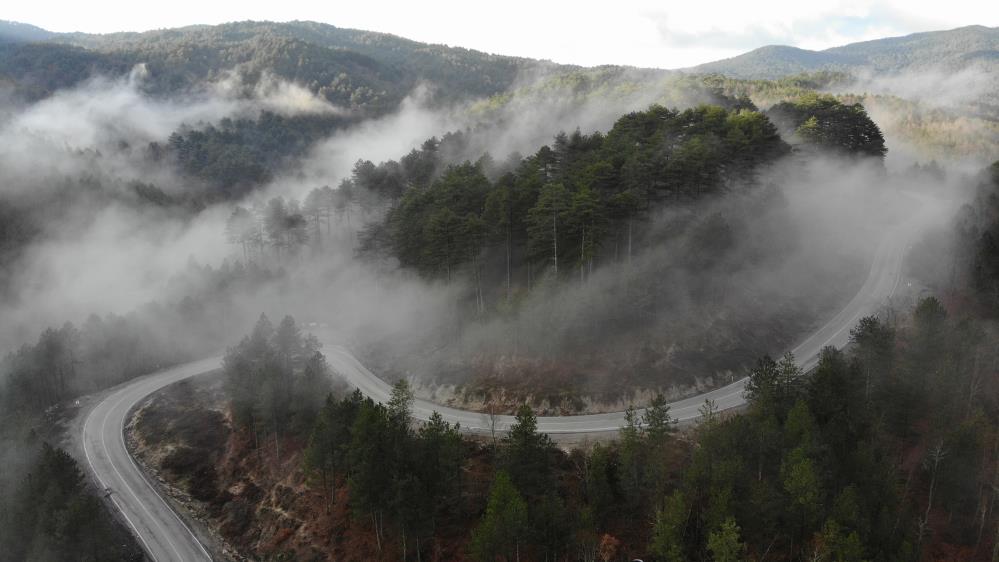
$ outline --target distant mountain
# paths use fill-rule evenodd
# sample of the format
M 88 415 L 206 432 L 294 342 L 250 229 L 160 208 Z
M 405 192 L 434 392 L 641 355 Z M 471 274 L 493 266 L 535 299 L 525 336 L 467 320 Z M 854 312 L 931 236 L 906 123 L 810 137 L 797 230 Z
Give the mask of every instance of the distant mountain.
M 38 27 L 29 24 L 3 20 L 0 20 L 0 43 L 26 42 L 47 40 L 54 35 L 53 33 Z
M 54 87 L 65 87 L 80 78 L 78 59 L 85 59 L 83 70 L 121 75 L 130 64 L 145 63 L 150 73 L 147 88 L 152 93 L 174 93 L 198 88 L 234 69 L 252 83 L 265 71 L 302 84 L 338 105 L 381 111 L 393 107 L 420 83 L 432 84 L 436 98 L 446 100 L 493 95 L 507 90 L 523 72 L 573 68 L 544 61 L 495 55 L 457 47 L 421 43 L 388 34 L 348 29 L 312 22 L 271 23 L 246 21 L 213 26 L 195 26 L 138 33 L 86 34 L 81 33 L 53 34 L 40 30 L 20 33 L 21 43 L 8 43 L 0 52 L 0 82 L 12 82 L 30 97 L 43 97 Z M 25 43 L 28 37 L 46 41 Z M 11 24 L 13 30 L 25 24 Z
M 999 29 L 980 26 L 969 26 L 951 30 L 919 33 L 900 37 L 886 38 L 850 44 L 821 51 L 814 51 L 785 46 L 765 46 L 735 57 L 700 65 L 686 70 L 697 73 L 715 73 L 737 78 L 758 79 L 773 79 L 791 75 L 825 70 L 854 72 L 863 70 L 872 72 L 897 74 L 912 70 L 935 69 L 949 71 L 960 70 L 976 64 L 995 71 L 999 64 Z
M 264 74 L 272 74 L 302 85 L 335 104 L 375 114 L 391 110 L 419 85 L 428 84 L 432 99 L 441 102 L 493 96 L 533 82 L 531 77 L 573 75 L 581 68 L 547 61 L 496 55 L 463 48 L 417 42 L 389 34 L 349 29 L 308 21 L 280 23 L 244 21 L 212 26 L 194 26 L 137 33 L 90 34 L 78 33 L 54 33 L 26 24 L 0 21 L 0 88 L 11 89 L 22 98 L 38 99 L 97 75 L 124 76 L 137 64 L 144 63 L 149 72 L 142 87 L 151 95 L 170 95 L 198 91 L 236 71 L 245 84 L 252 87 Z M 767 46 L 733 58 L 694 67 L 687 72 L 719 74 L 735 78 L 770 79 L 820 71 L 831 71 L 880 76 L 929 69 L 948 71 L 975 68 L 989 81 L 999 78 L 999 28 L 971 27 L 868 41 L 815 52 L 786 46 Z M 660 78 L 673 74 L 668 71 L 605 67 L 610 75 L 643 76 L 643 87 L 656 88 Z M 974 100 L 991 116 L 999 106 L 992 83 L 976 79 L 975 90 L 986 92 Z M 908 84 L 896 84 L 891 92 L 909 98 Z M 964 81 L 949 85 L 951 90 L 969 91 Z M 924 88 L 913 97 L 937 96 Z M 855 86 L 869 92 L 864 83 Z

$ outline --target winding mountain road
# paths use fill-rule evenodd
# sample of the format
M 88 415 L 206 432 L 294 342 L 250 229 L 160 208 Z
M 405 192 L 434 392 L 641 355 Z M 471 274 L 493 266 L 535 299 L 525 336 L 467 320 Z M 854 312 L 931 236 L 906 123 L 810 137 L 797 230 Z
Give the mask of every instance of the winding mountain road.
M 172 383 L 219 369 L 223 358 L 214 357 L 167 369 L 132 381 L 112 391 L 87 413 L 82 429 L 82 447 L 89 471 L 103 489 L 111 491 L 108 495 L 154 562 L 211 560 L 211 556 L 191 529 L 158 493 L 129 454 L 124 441 L 124 431 L 130 411 L 147 396 Z M 843 347 L 848 343 L 850 329 L 860 318 L 877 312 L 893 294 L 900 281 L 903 259 L 908 243 L 919 220 L 914 216 L 888 231 L 878 244 L 867 279 L 853 299 L 836 315 L 792 350 L 800 365 L 807 370 L 817 363 L 821 351 L 825 346 Z M 325 344 L 324 351 L 333 370 L 374 400 L 386 402 L 392 387 L 365 368 L 344 346 Z M 463 431 L 475 433 L 505 432 L 515 420 L 510 415 L 494 416 L 452 408 L 419 399 L 413 403 L 413 417 L 425 421 L 436 410 L 448 421 L 460 423 Z M 549 434 L 596 434 L 617 431 L 624 423 L 624 412 L 538 418 L 538 429 Z M 713 400 L 720 411 L 745 404 L 743 394 L 746 378 L 721 388 L 671 404 L 671 414 L 681 422 L 690 422 L 700 415 L 698 410 L 707 398 Z

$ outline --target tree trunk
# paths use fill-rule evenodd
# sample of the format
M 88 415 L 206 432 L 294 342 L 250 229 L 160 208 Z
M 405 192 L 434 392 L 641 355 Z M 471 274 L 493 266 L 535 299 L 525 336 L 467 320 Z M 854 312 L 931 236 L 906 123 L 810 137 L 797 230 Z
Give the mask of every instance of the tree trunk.
M 869 364 L 865 369 L 866 378 L 865 387 L 865 403 L 869 405 L 870 401 L 871 387 L 871 368 Z
M 327 471 L 324 469 L 321 470 L 322 480 L 322 488 L 324 492 L 332 489 L 332 485 L 328 483 L 328 478 Z M 326 503 L 326 515 L 330 514 L 331 510 L 332 500 L 332 492 L 329 492 Z
M 476 285 L 476 298 L 477 314 L 481 316 L 484 312 L 484 302 L 481 279 L 481 270 L 476 255 L 473 259 L 473 266 L 475 271 Z
M 558 273 L 558 264 L 557 241 L 557 211 L 553 211 L 553 251 L 554 272 L 557 279 Z
M 511 296 L 511 271 L 512 249 L 512 227 L 510 227 L 507 232 L 506 255 L 506 302 L 509 303 Z
M 373 529 L 376 536 L 376 541 L 377 549 L 380 553 L 382 548 L 381 533 L 378 518 L 375 512 L 372 512 L 372 517 Z
M 633 241 L 632 232 L 632 220 L 633 219 L 629 218 L 628 223 L 628 231 L 627 254 L 627 262 L 630 267 L 632 257 L 632 239 Z

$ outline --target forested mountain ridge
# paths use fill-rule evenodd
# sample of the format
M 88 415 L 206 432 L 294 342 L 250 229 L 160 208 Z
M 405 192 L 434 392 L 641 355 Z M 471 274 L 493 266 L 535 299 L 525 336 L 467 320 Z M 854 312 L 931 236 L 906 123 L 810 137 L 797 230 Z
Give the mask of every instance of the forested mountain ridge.
M 951 30 L 917 33 L 899 37 L 891 37 L 855 43 L 827 49 L 827 53 L 843 56 L 861 57 L 876 69 L 893 71 L 904 69 L 909 66 L 922 66 L 943 62 L 962 63 L 977 59 L 987 61 L 991 58 L 993 62 L 999 46 L 999 28 L 972 25 Z
M 994 68 L 999 58 L 999 29 L 980 26 L 968 26 L 951 30 L 927 32 L 855 43 L 819 51 L 815 51 L 780 45 L 764 46 L 735 57 L 703 64 L 687 69 L 696 73 L 716 73 L 738 78 L 773 79 L 789 75 L 824 70 L 858 70 L 862 68 L 878 72 L 896 73 L 930 67 L 943 67 L 953 70 L 961 69 L 976 61 Z
M 420 43 L 388 34 L 340 28 L 315 22 L 247 22 L 208 26 L 194 26 L 137 33 L 87 34 L 7 34 L 33 43 L 9 44 L 0 59 L 0 74 L 36 98 L 48 94 L 58 82 L 51 58 L 83 56 L 78 48 L 95 60 L 89 65 L 93 70 L 114 75 L 123 73 L 117 62 L 146 63 L 150 71 L 149 92 L 167 94 L 191 90 L 236 68 L 251 82 L 265 71 L 304 85 L 337 105 L 380 111 L 390 109 L 418 85 L 429 82 L 437 99 L 451 100 L 496 94 L 509 88 L 522 72 L 573 68 L 548 62 L 490 54 L 462 48 Z
M 24 23 L 4 20 L 0 20 L 0 43 L 32 41 L 39 41 L 47 39 L 53 35 L 53 33 L 33 25 Z
M 297 21 L 284 23 L 247 21 L 210 26 L 201 25 L 172 29 L 104 34 L 53 33 L 25 24 L 6 22 L 0 27 L 0 77 L 30 98 L 43 97 L 58 88 L 70 86 L 94 74 L 123 75 L 133 64 L 146 63 L 152 73 L 147 87 L 151 93 L 175 93 L 199 87 L 236 68 L 251 82 L 265 71 L 302 84 L 337 104 L 379 112 L 393 107 L 418 84 L 432 84 L 435 100 L 450 101 L 501 94 L 548 74 L 570 74 L 579 67 L 540 60 L 490 54 L 446 45 L 421 43 L 389 34 L 342 28 L 317 22 Z M 694 74 L 721 74 L 732 78 L 773 79 L 809 72 L 826 71 L 899 74 L 927 68 L 955 72 L 972 68 L 993 74 L 999 57 L 999 29 L 977 26 L 854 43 L 818 52 L 778 44 L 762 47 L 738 56 L 685 69 Z M 616 74 L 627 70 L 643 73 L 646 84 L 668 75 L 669 71 L 611 66 L 602 68 Z
M 285 23 L 259 22 L 242 22 L 211 26 L 200 26 L 135 34 L 112 34 L 99 36 L 75 34 L 64 37 L 67 42 L 100 50 L 124 49 L 140 45 L 165 47 L 172 44 L 194 42 L 209 44 L 221 41 L 238 41 L 260 36 L 271 36 L 300 41 L 338 51 L 350 51 L 370 58 L 387 67 L 408 72 L 407 78 L 427 80 L 469 95 L 487 95 L 501 91 L 510 86 L 520 70 L 537 66 L 569 68 L 564 66 L 537 60 L 491 54 L 464 48 L 422 43 L 385 33 L 341 28 L 326 24 L 306 21 L 296 21 Z
M 823 51 L 813 51 L 796 47 L 781 45 L 767 45 L 732 58 L 710 62 L 691 68 L 691 72 L 711 74 L 715 73 L 738 78 L 775 79 L 790 75 L 823 70 L 841 70 L 862 63 L 862 58 L 827 53 Z

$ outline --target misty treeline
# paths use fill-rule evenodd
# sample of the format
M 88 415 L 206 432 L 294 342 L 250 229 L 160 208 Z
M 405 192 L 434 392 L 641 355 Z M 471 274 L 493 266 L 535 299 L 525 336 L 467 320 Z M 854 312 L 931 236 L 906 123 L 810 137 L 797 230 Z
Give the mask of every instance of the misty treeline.
M 366 247 L 396 257 L 403 266 L 416 268 L 425 274 L 450 279 L 457 268 L 467 266 L 478 281 L 484 265 L 478 262 L 486 249 L 497 248 L 489 258 L 501 273 L 508 295 L 514 274 L 524 271 L 528 277 L 517 284 L 527 286 L 547 268 L 556 276 L 578 275 L 583 279 L 596 260 L 628 259 L 630 226 L 659 201 L 695 198 L 731 182 L 751 182 L 754 166 L 770 162 L 788 150 L 764 115 L 750 111 L 728 111 L 715 105 L 679 112 L 656 106 L 621 118 L 607 134 L 559 134 L 551 147 L 542 147 L 535 155 L 508 163 L 507 172 L 490 182 L 489 157 L 449 167 L 431 183 L 416 177 L 382 225 L 365 232 Z
M 960 261 L 956 266 L 962 274 L 967 272 L 971 284 L 976 290 L 977 301 L 990 316 L 999 315 L 999 160 L 981 174 L 972 202 L 962 207 L 957 218 L 957 236 L 955 241 Z
M 434 144 L 430 143 L 403 159 L 401 167 L 393 162 L 383 163 L 375 191 L 390 194 L 405 189 L 382 223 L 368 228 L 363 237 L 362 250 L 376 255 L 386 254 L 428 276 L 450 279 L 460 268 L 475 280 L 481 308 L 482 292 L 498 281 L 509 300 L 513 285 L 530 288 L 548 271 L 555 277 L 587 279 L 596 265 L 626 262 L 638 252 L 643 228 L 661 207 L 757 184 L 761 167 L 774 162 L 790 150 L 768 117 L 749 107 L 702 106 L 681 112 L 657 106 L 621 117 L 607 133 L 557 135 L 553 144 L 524 159 L 514 156 L 499 166 L 486 154 L 475 163 L 450 164 L 436 177 L 431 176 Z M 860 108 L 852 108 L 816 125 L 830 142 L 848 146 L 849 153 L 883 155 L 883 139 L 868 132 L 877 130 Z M 815 116 L 805 107 L 787 118 L 799 128 Z M 353 181 L 367 187 L 364 176 Z M 825 106 L 837 104 L 828 99 Z
M 128 531 L 115 520 L 85 483 L 84 476 L 74 459 L 63 451 L 52 447 L 33 434 L 17 444 L 16 452 L 5 451 L 0 457 L 4 464 L 0 477 L 0 545 L 0 555 L 3 559 L 29 562 L 58 561 L 102 562 L 111 560 L 139 562 L 144 559 L 144 553 Z
M 792 101 L 782 102 L 771 107 L 767 112 L 771 119 L 786 129 L 793 129 L 794 135 L 820 151 L 884 158 L 887 151 L 882 133 L 876 124 L 867 116 L 867 112 L 860 103 L 845 104 L 830 95 L 806 94 Z
M 218 268 L 193 264 L 170 280 L 170 289 L 186 296 L 168 304 L 153 303 L 127 314 L 90 315 L 82 324 L 45 329 L 34 343 L 23 345 L 0 360 L 0 464 L 0 558 L 25 561 L 74 560 L 143 560 L 143 553 L 133 537 L 112 518 L 74 460 L 66 452 L 50 444 L 61 441 L 62 424 L 74 413 L 73 399 L 217 350 L 228 336 L 231 323 L 240 317 L 232 307 L 233 294 L 248 294 L 280 274 L 254 265 L 226 264 Z
M 562 134 L 527 158 L 515 154 L 500 161 L 480 151 L 476 130 L 433 137 L 395 162 L 358 161 L 339 186 L 315 188 L 300 201 L 276 197 L 233 208 L 225 232 L 242 259 L 262 263 L 320 263 L 358 227 L 358 254 L 378 271 L 393 272 L 398 265 L 452 291 L 456 300 L 411 337 L 374 342 L 364 352 L 366 362 L 384 372 L 414 372 L 438 382 L 462 384 L 473 400 L 494 398 L 483 373 L 496 372 L 487 362 L 501 353 L 521 363 L 510 363 L 515 377 L 532 379 L 520 387 L 556 408 L 579 408 L 583 395 L 616 401 L 630 388 L 668 389 L 671 385 L 694 385 L 750 363 L 760 351 L 784 345 L 811 321 L 805 318 L 845 295 L 831 295 L 842 283 L 810 285 L 806 278 L 850 280 L 850 266 L 840 256 L 803 263 L 801 228 L 788 210 L 788 194 L 777 186 L 792 150 L 770 119 L 745 100 L 729 99 L 724 106 L 702 106 L 682 111 L 656 106 L 621 117 L 607 133 Z M 837 154 L 853 169 L 879 168 L 885 144 L 859 106 L 843 106 L 828 98 L 810 98 L 785 106 L 782 122 L 795 142 Z M 803 126 L 824 132 L 800 140 L 794 131 Z M 741 322 L 768 325 L 768 330 L 733 330 Z M 794 296 L 807 291 L 808 298 L 783 298 L 774 279 Z M 816 151 L 799 150 L 800 157 L 811 163 Z M 727 339 L 724 353 L 713 343 Z M 469 357 L 486 358 L 472 365 Z
M 999 145 L 999 125 L 995 120 L 995 107 L 979 102 L 992 94 L 991 89 L 980 84 L 947 84 L 948 76 L 904 76 L 882 84 L 875 78 L 866 78 L 843 72 L 820 71 L 769 79 L 741 79 L 716 74 L 672 77 L 663 84 L 675 84 L 682 89 L 699 88 L 721 99 L 749 98 L 756 105 L 769 111 L 776 106 L 818 95 L 833 95 L 845 108 L 861 104 L 884 134 L 892 139 L 895 148 L 900 154 L 915 150 L 909 157 L 926 160 L 934 159 L 956 163 L 970 160 L 979 163 L 994 158 Z M 942 83 L 938 97 L 929 96 L 919 91 L 935 80 Z M 578 74 L 594 73 L 594 70 L 579 70 Z M 626 78 L 620 78 L 620 83 L 627 83 Z
M 261 433 L 256 448 L 281 447 L 280 443 L 306 443 L 298 459 L 319 502 L 312 505 L 327 512 L 346 499 L 353 521 L 370 530 L 377 558 L 418 560 L 455 549 L 474 560 L 702 560 L 766 560 L 912 561 L 943 556 L 963 560 L 991 560 L 999 542 L 999 518 L 995 495 L 999 439 L 996 326 L 975 316 L 951 317 L 938 299 L 929 296 L 903 317 L 865 317 L 852 330 L 849 350 L 825 349 L 816 370 L 805 375 L 789 354 L 777 361 L 763 356 L 749 372 L 747 411 L 739 415 L 723 414 L 708 400 L 695 429 L 679 434 L 662 395 L 641 411 L 632 408 L 616 441 L 565 452 L 540 433 L 532 409 L 522 406 L 508 435 L 463 440 L 457 428 L 435 416 L 425 423 L 410 420 L 412 393 L 404 380 L 397 383 L 388 404 L 376 404 L 358 392 L 317 405 L 318 395 L 294 404 L 287 420 L 273 426 L 262 422 L 272 394 L 260 372 L 267 370 L 293 394 L 308 379 L 305 366 L 288 371 L 281 365 L 291 357 L 265 319 L 231 355 L 229 381 L 247 385 L 233 396 L 234 413 L 246 409 L 246 392 L 257 393 L 256 414 L 235 416 L 241 429 Z M 322 363 L 300 336 L 300 353 Z M 340 528 L 314 546 L 338 543 Z M 267 353 L 255 356 L 253 340 Z M 287 318 L 285 334 L 294 333 Z
M 92 315 L 78 328 L 69 322 L 59 329 L 49 328 L 42 332 L 35 344 L 28 344 L 9 354 L 3 361 L 3 386 L 0 393 L 5 414 L 14 415 L 41 411 L 66 399 L 109 387 L 139 375 L 143 375 L 187 357 L 187 353 L 179 353 L 166 338 L 157 336 L 147 319 L 140 320 L 133 316 L 110 315 L 103 317 Z
M 260 267 L 227 262 L 217 268 L 190 263 L 186 269 L 170 279 L 168 293 L 184 296 L 151 303 L 126 314 L 91 315 L 80 324 L 69 323 L 44 330 L 34 343 L 26 344 L 6 354 L 0 362 L 0 420 L 11 426 L 30 426 L 44 410 L 73 398 L 122 383 L 128 380 L 217 350 L 225 343 L 231 323 L 241 321 L 239 310 L 235 309 L 235 295 L 249 294 L 280 276 L 281 272 Z
M 485 152 L 474 162 L 458 160 L 468 153 L 469 135 L 458 133 L 430 139 L 396 162 L 357 161 L 351 176 L 334 189 L 327 186 L 312 190 L 303 202 L 275 198 L 249 209 L 237 205 L 226 226 L 230 242 L 240 245 L 245 256 L 272 248 L 275 253 L 321 245 L 333 219 L 342 224 L 356 208 L 365 216 L 386 217 L 366 226 L 361 236 L 361 255 L 377 258 L 391 258 L 430 277 L 450 280 L 461 272 L 476 283 L 476 307 L 484 308 L 482 292 L 494 292 L 498 283 L 508 300 L 515 287 L 529 288 L 550 271 L 554 276 L 587 278 L 597 264 L 623 262 L 639 252 L 642 230 L 662 205 L 686 202 L 728 190 L 757 185 L 760 168 L 791 152 L 775 125 L 747 101 L 732 100 L 732 109 L 707 105 L 680 112 L 657 106 L 621 117 L 607 134 L 560 133 L 549 146 L 524 159 L 514 154 L 501 163 Z M 860 106 L 844 106 L 831 98 L 814 96 L 780 106 L 778 114 L 805 142 L 859 156 L 884 157 L 884 139 Z
M 311 114 L 287 116 L 264 110 L 257 118 L 224 118 L 217 124 L 187 125 L 170 135 L 165 145 L 155 142 L 148 146 L 149 155 L 156 160 L 167 160 L 173 158 L 183 173 L 204 183 L 204 187 L 197 192 L 197 201 L 201 203 L 217 201 L 236 201 L 271 181 L 278 170 L 290 168 L 295 158 L 303 155 L 319 140 L 330 136 L 336 131 L 358 122 L 359 118 L 337 114 Z
M 228 332 L 223 319 L 237 317 L 230 308 L 232 291 L 248 291 L 273 278 L 270 270 L 226 264 L 218 269 L 191 264 L 187 271 L 173 278 L 171 286 L 189 295 L 168 305 L 153 303 L 126 315 L 92 315 L 79 325 L 70 324 L 44 330 L 35 343 L 23 345 L 0 360 L 0 506 L 0 558 L 25 561 L 72 560 L 142 560 L 144 555 L 133 537 L 112 518 L 74 460 L 62 450 L 49 444 L 61 440 L 61 424 L 73 413 L 72 400 L 215 350 Z
M 469 445 L 463 441 L 458 426 L 447 423 L 437 413 L 415 430 L 408 416 L 413 395 L 404 381 L 395 386 L 391 400 L 386 404 L 376 403 L 356 391 L 348 397 L 338 400 L 330 396 L 316 418 L 301 459 L 313 485 L 324 495 L 327 514 L 332 507 L 341 488 L 348 489 L 351 510 L 361 524 L 370 525 L 379 549 L 388 548 L 384 543 L 400 543 L 403 556 L 428 550 L 442 520 L 447 521 L 455 508 L 460 509 L 464 463 Z
M 276 329 L 263 314 L 250 334 L 227 352 L 223 365 L 234 424 L 239 428 L 253 433 L 255 449 L 274 447 L 274 458 L 281 458 L 280 443 L 297 439 L 309 442 L 301 456 L 314 485 L 322 491 L 327 512 L 332 506 L 340 486 L 349 479 L 352 505 L 359 515 L 369 521 L 380 545 L 387 531 L 401 534 L 404 550 L 407 535 L 417 551 L 421 540 L 433 535 L 436 517 L 456 501 L 461 479 L 460 471 L 467 447 L 456 428 L 436 416 L 415 432 L 408 414 L 413 397 L 405 382 L 398 383 L 388 404 L 377 404 L 356 391 L 345 399 L 336 399 L 330 392 L 332 374 L 314 336 L 303 336 L 292 317 L 286 316 Z
M 266 315 L 261 315 L 249 336 L 227 350 L 223 364 L 234 419 L 239 425 L 252 428 L 255 436 L 271 434 L 274 438 L 274 445 L 278 446 L 282 434 L 300 433 L 309 426 L 331 387 L 329 368 L 323 355 L 319 350 L 321 345 L 313 335 L 303 335 L 292 317 L 287 315 L 275 329 Z
M 999 531 L 994 492 L 997 453 L 996 378 L 997 359 L 994 328 L 973 318 L 950 319 L 935 297 L 921 300 L 905 323 L 896 325 L 873 317 L 864 318 L 851 332 L 851 351 L 825 350 L 815 371 L 806 377 L 789 363 L 763 359 L 751 373 L 747 388 L 750 407 L 746 414 L 723 421 L 709 421 L 698 429 L 697 444 L 676 487 L 656 506 L 651 548 L 663 560 L 701 559 L 710 550 L 718 561 L 720 549 L 731 554 L 725 560 L 771 556 L 781 559 L 880 560 L 918 560 L 948 552 L 956 559 L 992 559 Z

